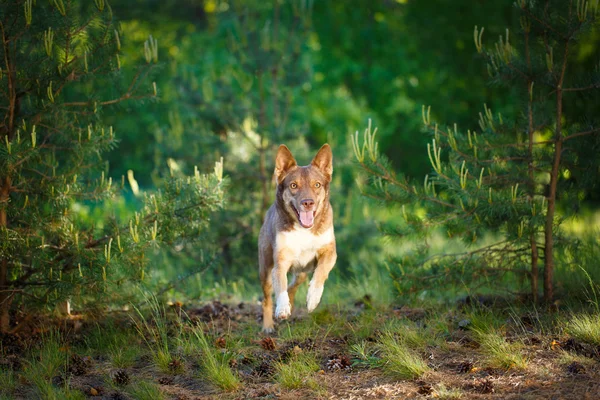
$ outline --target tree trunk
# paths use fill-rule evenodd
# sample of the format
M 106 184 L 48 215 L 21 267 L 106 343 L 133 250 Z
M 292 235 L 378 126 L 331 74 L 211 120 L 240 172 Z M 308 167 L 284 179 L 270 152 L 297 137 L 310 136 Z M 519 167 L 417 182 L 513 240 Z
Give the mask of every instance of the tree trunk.
M 553 231 L 556 200 L 556 192 L 562 148 L 562 136 L 559 136 L 556 141 L 555 146 L 554 160 L 551 173 L 550 185 L 548 197 L 548 202 L 545 229 L 544 267 L 544 301 L 549 304 L 553 299 L 553 280 L 554 270 L 553 247 Z M 559 119 L 556 124 L 560 124 Z M 561 97 L 562 93 L 559 96 Z
M 531 252 L 531 288 L 533 300 L 534 304 L 538 302 L 538 280 L 539 276 L 538 263 L 539 256 L 535 237 L 535 233 L 532 233 L 530 238 Z
M 564 55 L 560 76 L 556 88 L 556 121 L 554 158 L 550 175 L 550 183 L 549 187 L 547 211 L 545 225 L 544 271 L 544 301 L 548 303 L 552 302 L 554 296 L 553 289 L 554 262 L 553 253 L 553 231 L 556 201 L 557 186 L 562 152 L 563 141 L 562 128 L 562 107 L 563 85 L 569 50 L 569 42 L 566 41 Z
M 0 332 L 4 333 L 8 331 L 10 327 L 10 317 L 9 312 L 13 294 L 8 283 L 8 259 L 5 257 L 0 260 Z M 0 178 L 0 227 L 5 228 L 8 226 L 8 218 L 6 208 L 5 208 L 8 202 L 11 185 L 11 181 L 10 177 Z

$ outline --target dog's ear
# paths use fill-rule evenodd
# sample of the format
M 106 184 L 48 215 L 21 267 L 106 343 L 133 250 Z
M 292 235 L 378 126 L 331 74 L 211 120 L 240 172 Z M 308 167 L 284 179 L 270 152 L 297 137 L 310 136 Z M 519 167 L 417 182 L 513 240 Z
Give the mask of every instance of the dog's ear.
M 290 169 L 297 165 L 296 161 L 290 151 L 286 146 L 282 144 L 279 148 L 276 157 L 275 178 L 276 176 L 277 183 L 280 183 Z
M 331 148 L 328 144 L 324 144 L 318 152 L 310 164 L 316 167 L 324 173 L 330 180 L 333 171 L 332 160 L 333 155 L 332 154 Z

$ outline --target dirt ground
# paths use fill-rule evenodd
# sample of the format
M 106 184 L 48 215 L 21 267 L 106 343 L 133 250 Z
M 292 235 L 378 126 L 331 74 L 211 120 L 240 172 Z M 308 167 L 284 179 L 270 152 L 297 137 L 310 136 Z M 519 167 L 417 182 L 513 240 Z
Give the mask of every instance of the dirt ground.
M 548 333 L 546 328 L 536 326 L 524 316 L 516 330 L 508 323 L 504 326 L 507 341 L 519 341 L 528 365 L 523 369 L 491 367 L 469 329 L 465 329 L 464 316 L 458 311 L 438 315 L 450 327 L 438 343 L 419 350 L 419 354 L 427 363 L 429 371 L 416 379 L 399 379 L 389 375 L 375 362 L 371 365 L 360 361 L 351 349 L 356 342 L 376 343 L 381 325 L 396 320 L 406 320 L 418 327 L 432 322 L 431 313 L 422 309 L 404 308 L 374 311 L 359 302 L 351 310 L 328 312 L 317 318 L 302 313 L 279 326 L 277 335 L 267 336 L 260 333 L 260 314 L 258 304 L 224 304 L 216 301 L 201 306 L 180 308 L 176 305 L 167 311 L 175 315 L 185 314 L 184 324 L 204 322 L 216 347 L 228 347 L 227 343 L 243 343 L 230 349 L 235 355 L 228 364 L 241 381 L 240 389 L 225 392 L 203 378 L 197 358 L 180 356 L 172 373 L 160 372 L 149 354 L 142 352 L 133 365 L 124 369 L 128 384 L 144 380 L 156 384 L 165 398 L 176 399 L 427 399 L 435 398 L 498 399 L 600 399 L 600 347 L 578 341 L 563 333 Z M 91 398 L 106 399 L 127 399 L 142 398 L 115 384 L 115 369 L 108 356 L 86 352 L 86 337 L 90 331 L 106 324 L 116 324 L 118 329 L 133 329 L 130 318 L 124 314 L 99 322 L 77 314 L 63 321 L 52 320 L 63 332 L 67 365 L 64 372 L 52 378 L 52 384 L 58 387 L 65 384 Z M 20 373 L 27 366 L 29 349 L 41 340 L 41 330 L 47 330 L 50 322 L 41 320 L 16 334 L 3 336 L 0 357 L 0 370 L 12 369 L 19 380 L 11 394 L 1 398 L 37 398 L 41 396 Z M 312 384 L 298 389 L 287 389 L 275 379 L 275 364 L 287 362 L 297 352 L 309 352 L 316 355 L 320 368 L 311 375 Z M 358 334 L 353 325 L 367 311 L 374 316 L 365 333 Z M 307 326 L 307 321 L 315 322 L 313 332 L 295 334 Z M 134 345 L 145 346 L 142 340 Z M 337 327 L 329 330 L 328 324 Z

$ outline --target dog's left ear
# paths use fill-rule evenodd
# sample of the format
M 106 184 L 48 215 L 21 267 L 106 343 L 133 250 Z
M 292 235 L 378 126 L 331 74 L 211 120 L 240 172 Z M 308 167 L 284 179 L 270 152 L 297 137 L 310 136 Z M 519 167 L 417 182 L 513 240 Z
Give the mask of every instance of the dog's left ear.
M 333 155 L 332 154 L 331 148 L 328 144 L 324 144 L 318 152 L 310 164 L 320 169 L 325 175 L 327 175 L 330 180 L 333 172 L 332 159 Z

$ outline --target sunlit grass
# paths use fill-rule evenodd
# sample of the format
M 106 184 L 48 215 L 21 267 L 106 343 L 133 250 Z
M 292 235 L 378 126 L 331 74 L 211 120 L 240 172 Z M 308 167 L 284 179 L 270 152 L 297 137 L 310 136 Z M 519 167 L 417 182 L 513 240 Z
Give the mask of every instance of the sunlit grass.
M 525 369 L 527 366 L 527 359 L 521 353 L 522 346 L 518 343 L 508 343 L 500 333 L 491 330 L 483 331 L 473 330 L 477 342 L 480 344 L 482 352 L 486 355 L 488 364 L 492 367 L 506 369 Z
M 502 316 L 487 310 L 474 308 L 473 310 L 467 313 L 467 317 L 470 322 L 469 327 L 472 331 L 480 333 L 488 333 L 495 332 L 503 325 L 504 321 Z
M 566 329 L 569 334 L 575 338 L 588 343 L 596 345 L 600 345 L 600 314 L 582 314 L 573 316 L 570 321 L 567 322 Z
M 383 365 L 383 371 L 388 375 L 395 378 L 404 379 L 412 379 L 417 378 L 429 371 L 429 367 L 423 358 L 418 354 L 414 352 L 403 338 L 397 338 L 391 331 L 387 331 L 382 334 L 379 343 Z
M 448 388 L 443 384 L 439 384 L 433 391 L 433 397 L 437 399 L 444 400 L 454 400 L 461 399 L 464 393 L 461 389 L 457 388 Z
M 576 362 L 583 365 L 587 367 L 592 367 L 596 363 L 593 359 L 566 351 L 562 350 L 560 353 L 558 360 L 559 363 L 564 366 Z
M 287 363 L 281 362 L 277 362 L 275 365 L 276 370 L 275 379 L 283 388 L 290 389 L 298 389 L 304 387 L 314 389 L 318 387 L 314 375 L 319 369 L 319 365 L 316 360 L 315 355 L 309 352 L 304 352 L 293 356 Z
M 191 332 L 191 336 L 186 339 L 184 344 L 187 353 L 192 354 L 192 353 L 199 354 L 198 361 L 200 364 L 202 372 L 202 377 L 206 379 L 220 389 L 227 391 L 233 391 L 239 389 L 242 384 L 236 374 L 230 369 L 229 362 L 232 357 L 231 353 L 220 351 L 212 345 L 212 342 L 203 330 L 201 325 L 197 325 Z
M 305 340 L 316 337 L 320 327 L 311 316 L 292 322 L 283 322 L 279 324 L 278 332 L 282 340 Z

